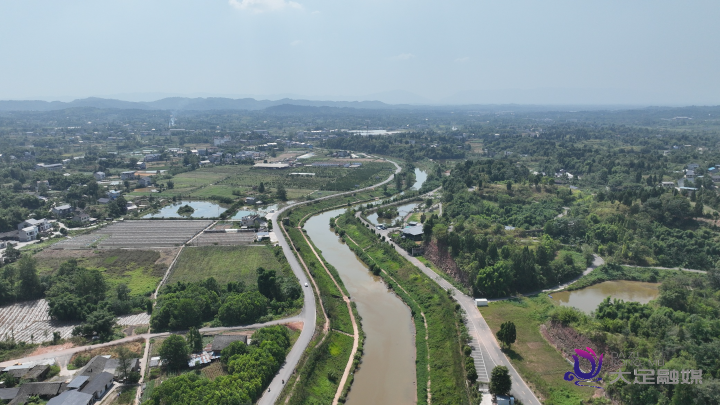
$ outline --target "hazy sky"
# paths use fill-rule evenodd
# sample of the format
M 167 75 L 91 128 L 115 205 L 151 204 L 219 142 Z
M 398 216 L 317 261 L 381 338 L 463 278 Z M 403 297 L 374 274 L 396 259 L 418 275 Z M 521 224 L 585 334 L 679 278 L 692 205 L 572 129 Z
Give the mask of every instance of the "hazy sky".
M 80 1 L 0 0 L 0 99 L 69 99 L 93 96 L 110 96 L 128 99 L 153 99 L 168 95 L 206 96 L 210 95 L 280 97 L 289 96 L 322 99 L 375 99 L 410 102 L 691 104 L 720 104 L 720 1 L 638 0 L 293 0 L 166 0 Z

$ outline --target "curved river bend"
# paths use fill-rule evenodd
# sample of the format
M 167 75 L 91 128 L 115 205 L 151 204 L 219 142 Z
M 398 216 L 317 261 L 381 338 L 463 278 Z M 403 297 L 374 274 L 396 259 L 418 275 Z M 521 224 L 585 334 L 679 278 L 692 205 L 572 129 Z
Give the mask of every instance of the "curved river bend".
M 327 261 L 336 268 L 352 300 L 356 303 L 358 312 L 362 319 L 362 326 L 366 336 L 362 362 L 354 377 L 354 381 L 346 402 L 350 405 L 403 405 L 416 403 L 416 386 L 414 328 L 409 308 L 395 295 L 390 293 L 380 278 L 372 275 L 367 268 L 355 255 L 329 228 L 329 219 L 344 213 L 343 209 L 323 213 L 309 219 L 304 226 L 308 235 Z

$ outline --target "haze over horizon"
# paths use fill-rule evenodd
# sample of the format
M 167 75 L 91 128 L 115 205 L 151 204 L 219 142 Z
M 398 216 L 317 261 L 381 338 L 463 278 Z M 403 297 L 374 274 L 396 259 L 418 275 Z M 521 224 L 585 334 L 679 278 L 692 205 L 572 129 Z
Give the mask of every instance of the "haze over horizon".
M 134 101 L 151 101 L 170 96 L 274 99 L 287 98 L 336 101 L 381 101 L 392 104 L 491 104 L 697 105 L 720 104 L 719 48 L 720 27 L 713 19 L 720 14 L 720 3 L 709 1 L 678 3 L 604 1 L 589 3 L 556 0 L 542 3 L 527 0 L 505 3 L 460 1 L 443 4 L 422 0 L 328 2 L 317 0 L 223 0 L 203 2 L 189 0 L 145 2 L 134 0 L 110 3 L 81 0 L 71 3 L 39 1 L 3 2 L 0 6 L 0 49 L 6 62 L 0 65 L 0 100 L 72 100 L 91 96 Z

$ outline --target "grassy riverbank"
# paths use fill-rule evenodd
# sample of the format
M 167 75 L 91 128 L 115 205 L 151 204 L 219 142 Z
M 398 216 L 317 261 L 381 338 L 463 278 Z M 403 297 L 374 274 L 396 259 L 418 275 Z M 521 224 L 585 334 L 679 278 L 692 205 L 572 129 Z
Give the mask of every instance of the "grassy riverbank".
M 288 226 L 284 228 L 294 248 L 320 290 L 320 299 L 329 319 L 330 328 L 326 336 L 321 326 L 315 330 L 317 334 L 306 350 L 297 372 L 292 380 L 288 381 L 288 387 L 294 386 L 293 390 L 287 389 L 280 398 L 282 403 L 289 396 L 288 404 L 308 404 L 331 403 L 335 396 L 352 351 L 353 341 L 353 328 L 347 304 L 342 300 L 342 294 L 348 295 L 335 268 L 328 263 L 320 256 L 322 264 L 311 248 L 311 241 L 305 239 L 298 228 Z M 310 213 L 321 212 L 324 208 L 344 203 L 339 199 L 331 199 L 327 201 L 318 202 L 318 206 L 304 206 L 299 208 L 305 208 L 301 214 L 290 212 L 290 216 L 302 215 L 298 221 Z M 351 372 L 355 370 L 362 352 L 364 337 L 360 322 L 360 318 L 353 305 L 352 309 L 357 321 L 360 337 L 358 349 Z M 343 403 L 352 382 L 352 373 L 342 389 L 341 401 Z M 339 291 L 323 266 L 324 265 L 333 276 L 343 291 Z
M 442 288 L 394 251 L 387 243 L 380 242 L 374 234 L 350 214 L 345 214 L 336 221 L 337 228 L 343 231 L 352 241 L 346 240 L 360 258 L 370 264 L 374 263 L 386 272 L 380 274 L 394 290 L 411 308 L 417 332 L 416 344 L 417 356 L 416 364 L 418 395 L 418 404 L 427 404 L 429 387 L 432 404 L 470 404 L 471 390 L 458 388 L 467 387 L 466 383 L 459 328 L 456 322 L 455 303 Z M 424 313 L 427 324 L 427 340 L 424 339 L 426 332 L 423 318 L 419 313 Z

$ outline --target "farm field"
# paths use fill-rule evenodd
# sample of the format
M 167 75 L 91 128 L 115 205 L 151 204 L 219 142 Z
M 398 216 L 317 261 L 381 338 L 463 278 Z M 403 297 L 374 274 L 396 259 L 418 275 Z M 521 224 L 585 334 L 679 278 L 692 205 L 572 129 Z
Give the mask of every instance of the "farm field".
M 503 322 L 512 321 L 517 327 L 517 341 L 506 352 L 513 365 L 525 380 L 536 388 L 547 403 L 558 404 L 578 403 L 593 395 L 594 389 L 578 387 L 572 384 L 567 384 L 560 376 L 571 368 L 570 364 L 563 358 L 561 354 L 546 341 L 541 334 L 539 328 L 547 317 L 547 313 L 554 307 L 550 300 L 544 297 L 525 298 L 503 301 L 493 302 L 487 307 L 478 308 L 493 332 L 497 332 Z
M 133 295 L 146 295 L 154 290 L 177 253 L 179 248 L 172 249 L 146 250 L 112 249 L 108 250 L 57 250 L 47 249 L 35 255 L 37 263 L 39 275 L 51 274 L 59 268 L 62 263 L 72 259 L 76 260 L 80 266 L 102 271 L 110 288 L 122 283 L 127 284 Z
M 279 272 L 284 272 L 291 277 L 290 269 L 284 265 L 276 256 L 272 247 L 264 246 L 214 246 L 186 247 L 181 254 L 167 281 L 168 285 L 179 281 L 188 282 L 196 282 L 204 280 L 213 276 L 221 286 L 229 282 L 243 281 L 247 287 L 257 285 L 257 268 L 262 267 L 268 270 L 275 270 Z
M 29 343 L 38 343 L 52 340 L 52 332 L 59 332 L 62 338 L 69 338 L 74 327 L 80 323 L 52 321 L 48 314 L 48 305 L 45 299 L 32 301 L 20 302 L 0 308 L 0 339 L 13 338 L 17 341 Z M 144 314 L 128 315 L 117 318 L 118 325 L 137 325 L 149 323 L 149 315 Z
M 365 159 L 333 159 L 332 163 L 362 163 L 362 167 L 354 168 L 305 166 L 278 170 L 257 169 L 247 165 L 224 165 L 200 169 L 179 174 L 173 177 L 174 188 L 163 191 L 164 196 L 182 196 L 188 198 L 208 198 L 212 196 L 220 196 L 230 198 L 236 198 L 232 191 L 246 193 L 256 187 L 262 182 L 268 187 L 274 188 L 281 184 L 286 188 L 289 199 L 304 197 L 315 190 L 348 191 L 357 187 L 362 187 L 375 183 L 378 178 L 385 178 L 395 169 L 390 163 Z M 313 176 L 296 176 L 289 174 L 294 172 L 313 173 Z M 147 193 L 138 192 L 129 194 L 133 196 L 147 195 Z M 322 162 L 328 159 L 315 159 Z
M 126 248 L 147 249 L 180 246 L 211 224 L 213 221 L 203 220 L 129 220 L 115 223 L 91 233 L 69 238 L 52 245 L 51 249 L 87 249 L 98 248 Z

